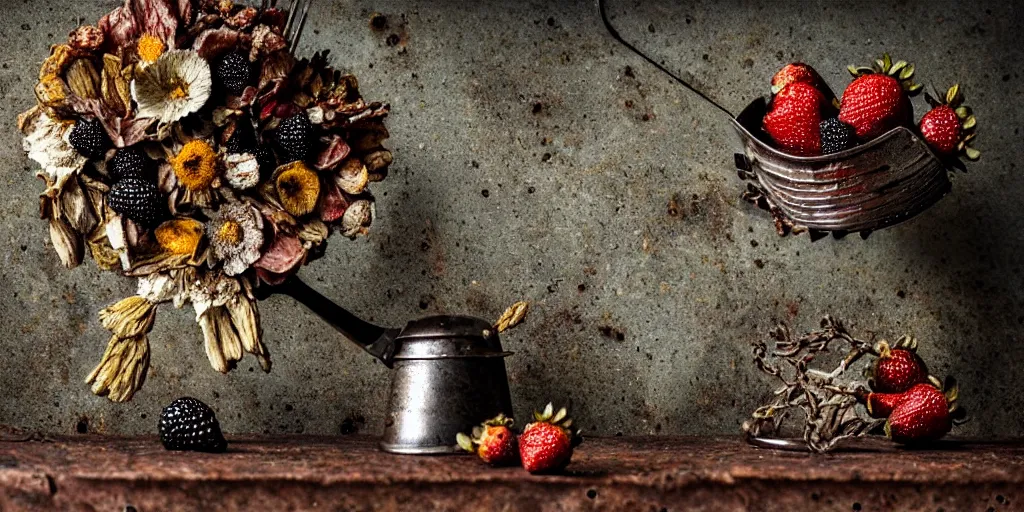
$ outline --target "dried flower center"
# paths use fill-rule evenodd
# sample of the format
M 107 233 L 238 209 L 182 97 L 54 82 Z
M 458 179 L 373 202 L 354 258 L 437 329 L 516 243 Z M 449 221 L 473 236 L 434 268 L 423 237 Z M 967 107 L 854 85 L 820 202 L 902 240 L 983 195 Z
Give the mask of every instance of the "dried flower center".
M 171 80 L 169 84 L 171 88 L 168 94 L 168 99 L 173 100 L 178 100 L 187 97 L 189 92 L 189 86 L 181 77 L 176 77 Z
M 144 34 L 139 39 L 137 47 L 138 54 L 141 60 L 147 63 L 155 62 L 166 50 L 165 44 L 157 37 L 151 34 Z
M 311 213 L 315 207 L 320 193 L 319 176 L 302 162 L 295 162 L 277 176 L 276 185 L 279 198 L 286 211 L 294 216 L 302 216 Z
M 217 237 L 222 241 L 230 245 L 235 246 L 239 244 L 242 240 L 243 230 L 241 225 L 236 220 L 225 220 L 217 232 Z
M 215 177 L 217 172 L 217 157 L 212 147 L 203 140 L 194 140 L 185 145 L 182 150 L 173 161 L 173 167 L 180 184 L 189 190 L 196 191 L 208 188 Z

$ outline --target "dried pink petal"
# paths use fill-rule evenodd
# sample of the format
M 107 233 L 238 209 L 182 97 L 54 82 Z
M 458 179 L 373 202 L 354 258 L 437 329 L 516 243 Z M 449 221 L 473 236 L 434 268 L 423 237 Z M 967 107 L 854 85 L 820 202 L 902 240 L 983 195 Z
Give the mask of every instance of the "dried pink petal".
M 236 30 L 225 28 L 207 30 L 201 33 L 196 39 L 193 45 L 193 49 L 203 58 L 209 61 L 212 61 L 236 47 L 238 43 L 239 34 Z
M 282 36 L 267 25 L 259 25 L 252 31 L 252 53 L 251 58 L 273 54 L 287 47 L 287 43 Z
M 287 274 L 297 269 L 304 259 L 306 252 L 301 241 L 296 237 L 277 232 L 272 243 L 264 254 L 254 264 L 255 268 L 262 269 L 277 274 Z
M 329 223 L 335 221 L 343 216 L 349 204 L 337 186 L 331 185 L 326 187 L 326 192 L 321 200 L 319 216 L 322 221 Z
M 325 171 L 333 169 L 337 166 L 347 157 L 350 152 L 350 148 L 339 135 L 333 134 L 326 141 L 326 146 L 319 154 L 315 166 L 318 170 Z
M 161 39 L 169 47 L 173 49 L 175 36 L 182 12 L 191 12 L 191 3 L 180 0 L 125 0 L 125 4 L 100 19 L 98 25 L 104 35 L 106 52 L 119 55 L 119 50 L 130 45 L 140 36 L 148 33 Z

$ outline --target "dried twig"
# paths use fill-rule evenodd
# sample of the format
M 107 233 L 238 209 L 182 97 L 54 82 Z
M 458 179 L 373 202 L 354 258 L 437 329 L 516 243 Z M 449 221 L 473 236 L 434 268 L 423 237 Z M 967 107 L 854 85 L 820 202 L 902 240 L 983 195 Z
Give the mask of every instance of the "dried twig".
M 748 434 L 754 436 L 772 436 L 780 433 L 785 422 L 796 409 L 804 413 L 802 438 L 811 451 L 821 453 L 833 450 L 842 440 L 865 435 L 885 421 L 865 418 L 857 414 L 855 394 L 860 386 L 840 383 L 839 378 L 857 361 L 867 354 L 878 355 L 871 343 L 852 337 L 839 320 L 826 316 L 821 322 L 821 329 L 794 339 L 785 324 L 780 324 L 770 333 L 775 345 L 770 352 L 766 341 L 759 341 L 753 344 L 754 361 L 759 370 L 778 379 L 782 384 L 767 404 L 757 408 L 743 427 Z M 834 370 L 827 372 L 810 367 L 815 358 L 837 342 L 849 347 L 848 353 Z

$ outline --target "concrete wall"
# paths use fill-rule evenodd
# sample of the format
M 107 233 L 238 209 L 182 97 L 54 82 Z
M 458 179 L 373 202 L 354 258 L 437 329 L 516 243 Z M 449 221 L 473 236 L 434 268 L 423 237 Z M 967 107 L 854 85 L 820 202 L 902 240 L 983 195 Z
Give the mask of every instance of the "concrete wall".
M 1019 387 L 1023 314 L 1020 143 L 1022 82 L 1021 11 L 1013 2 L 891 2 L 837 6 L 822 2 L 610 2 L 620 31 L 735 111 L 766 90 L 771 73 L 790 59 L 811 62 L 838 91 L 847 83 L 845 64 L 866 62 L 887 49 L 917 64 L 919 78 L 943 88 L 959 80 L 979 119 L 982 160 L 954 178 L 954 192 L 919 218 L 869 237 L 811 242 L 806 236 L 778 238 L 768 216 L 738 199 L 743 186 L 731 169 L 736 144 L 724 115 L 617 44 L 606 34 L 592 2 L 423 2 L 322 0 L 314 7 L 302 49 L 331 48 L 337 65 L 358 75 L 366 97 L 391 102 L 392 175 L 376 188 L 378 218 L 368 239 L 332 241 L 327 255 L 300 274 L 323 293 L 375 321 L 396 325 L 418 315 L 451 312 L 494 318 L 510 303 L 525 298 L 534 304 L 527 322 L 505 336 L 512 389 L 519 416 L 551 400 L 570 403 L 583 431 L 596 434 L 732 434 L 771 387 L 750 364 L 749 344 L 781 319 L 803 332 L 827 312 L 844 319 L 855 333 L 890 338 L 911 332 L 936 374 L 957 374 L 974 421 L 957 431 L 964 435 L 1013 436 L 1024 434 L 1024 395 Z M 15 115 L 32 104 L 33 77 L 50 44 L 76 26 L 77 15 L 94 21 L 117 1 L 55 2 L 25 0 L 0 6 L 0 118 L 0 162 L 5 190 L 0 196 L 1 290 L 0 423 L 53 432 L 153 433 L 160 407 L 182 394 L 197 396 L 215 407 L 227 432 L 377 432 L 381 426 L 389 372 L 295 303 L 278 296 L 261 304 L 266 339 L 276 364 L 265 376 L 250 358 L 228 377 L 210 370 L 190 310 L 161 309 L 153 335 L 152 364 L 147 384 L 131 403 L 118 405 L 92 395 L 81 381 L 98 360 L 108 336 L 96 319 L 98 309 L 133 292 L 133 283 L 88 264 L 69 272 L 60 267 L 35 208 L 40 185 L 13 126 Z M 374 10 L 387 15 L 390 27 L 378 33 L 367 24 Z

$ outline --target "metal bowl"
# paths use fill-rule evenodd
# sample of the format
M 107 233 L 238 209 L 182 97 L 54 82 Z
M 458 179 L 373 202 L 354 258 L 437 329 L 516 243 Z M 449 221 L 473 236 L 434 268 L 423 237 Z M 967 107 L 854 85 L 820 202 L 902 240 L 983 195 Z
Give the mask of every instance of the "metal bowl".
M 856 232 L 866 233 L 907 220 L 933 205 L 951 189 L 946 164 L 936 156 L 922 139 L 903 126 L 893 129 L 867 143 L 834 154 L 806 157 L 788 155 L 770 146 L 761 126 L 767 107 L 766 98 L 758 98 L 731 121 L 744 146 L 745 156 L 736 155 L 741 177 L 755 180 L 757 184 L 746 197 L 772 212 L 781 233 L 785 227 L 798 232 L 804 230 L 839 233 Z

